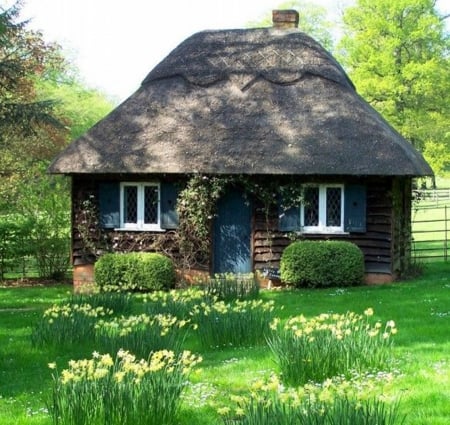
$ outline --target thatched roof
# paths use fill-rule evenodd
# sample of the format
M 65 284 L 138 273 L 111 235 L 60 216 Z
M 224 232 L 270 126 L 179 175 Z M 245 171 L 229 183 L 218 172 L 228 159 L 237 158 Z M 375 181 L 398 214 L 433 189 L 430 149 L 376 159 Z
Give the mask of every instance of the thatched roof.
M 49 170 L 54 173 L 194 173 L 329 175 L 431 175 L 432 171 L 421 155 L 366 102 L 357 94 L 352 83 L 336 60 L 314 40 L 296 29 L 250 29 L 199 32 L 187 39 L 149 73 L 137 91 L 84 135 L 70 144 L 53 162 Z

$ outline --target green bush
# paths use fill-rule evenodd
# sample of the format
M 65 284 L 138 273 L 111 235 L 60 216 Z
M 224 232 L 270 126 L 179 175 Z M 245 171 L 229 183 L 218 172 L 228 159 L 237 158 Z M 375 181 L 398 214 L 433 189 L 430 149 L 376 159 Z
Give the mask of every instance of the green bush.
M 173 263 L 169 258 L 157 253 L 129 253 L 125 254 L 112 253 L 101 256 L 95 265 L 95 280 L 97 285 L 102 289 L 133 290 L 156 290 L 169 289 L 174 286 L 176 277 L 175 270 Z
M 17 214 L 10 214 L 8 215 L 0 215 L 0 280 L 3 280 L 4 274 L 9 270 L 21 268 L 22 276 L 25 276 L 26 268 L 26 257 L 32 254 L 32 250 L 30 242 L 30 236 L 33 230 L 33 223 L 21 215 Z
M 345 286 L 356 285 L 362 283 L 364 275 L 364 257 L 362 251 L 353 243 L 342 241 L 299 241 L 293 243 L 286 248 L 282 254 L 280 266 L 281 280 L 286 283 L 294 285 L 298 287 L 314 287 Z

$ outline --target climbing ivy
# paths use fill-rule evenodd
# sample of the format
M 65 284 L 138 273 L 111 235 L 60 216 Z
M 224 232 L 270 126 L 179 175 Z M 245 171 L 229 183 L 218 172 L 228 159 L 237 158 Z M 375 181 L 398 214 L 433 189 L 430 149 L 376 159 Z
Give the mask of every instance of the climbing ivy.
M 210 238 L 212 220 L 216 212 L 216 208 L 217 202 L 229 181 L 229 178 L 225 177 L 201 175 L 192 175 L 188 181 L 185 188 L 180 192 L 177 203 L 177 208 L 179 216 L 179 227 L 177 231 L 179 238 L 179 248 L 183 263 L 183 267 L 188 269 L 195 265 L 207 264 L 209 259 L 211 243 L 211 236 Z
M 234 175 L 220 176 L 196 175 L 190 177 L 185 187 L 179 194 L 177 205 L 180 225 L 177 231 L 179 239 L 179 246 L 184 268 L 190 268 L 195 265 L 208 264 L 211 250 L 211 232 L 212 222 L 217 212 L 217 205 L 218 201 L 228 188 L 236 187 L 240 189 L 248 199 L 258 200 L 266 221 L 267 236 L 270 244 L 271 236 L 270 219 L 273 209 L 280 204 L 284 210 L 300 203 L 302 196 L 301 187 L 295 181 L 286 181 L 281 187 L 278 180 L 266 178 L 255 178 L 255 176 Z

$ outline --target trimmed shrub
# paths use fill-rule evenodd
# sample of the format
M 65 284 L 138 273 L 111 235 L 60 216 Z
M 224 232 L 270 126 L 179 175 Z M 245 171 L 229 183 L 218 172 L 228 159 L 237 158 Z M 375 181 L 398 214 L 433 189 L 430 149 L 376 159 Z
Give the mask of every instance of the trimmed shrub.
M 281 258 L 280 269 L 282 281 L 299 287 L 315 287 L 346 286 L 357 285 L 363 283 L 364 271 L 364 257 L 362 252 L 354 243 L 343 241 L 299 241 L 291 244 L 284 251 Z
M 95 264 L 95 281 L 98 286 L 104 290 L 159 290 L 172 288 L 175 284 L 176 275 L 173 263 L 169 258 L 161 254 L 155 253 L 128 253 L 124 254 L 110 253 L 102 256 Z

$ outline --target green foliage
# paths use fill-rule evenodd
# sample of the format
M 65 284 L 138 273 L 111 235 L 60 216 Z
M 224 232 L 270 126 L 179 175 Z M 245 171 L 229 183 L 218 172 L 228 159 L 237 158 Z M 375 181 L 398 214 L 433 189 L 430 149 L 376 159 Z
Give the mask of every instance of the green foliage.
M 59 280 L 65 277 L 69 264 L 70 256 L 69 252 L 70 246 L 70 202 L 67 191 L 67 181 L 59 177 L 50 177 L 44 175 L 40 177 L 35 176 L 33 180 L 22 185 L 16 194 L 17 198 L 16 213 L 0 216 L 0 256 L 3 265 L 1 271 L 4 272 L 8 261 L 10 266 L 14 265 L 21 268 L 22 274 L 26 273 L 25 257 L 33 257 L 39 277 Z
M 237 301 L 227 304 L 222 301 L 215 302 L 211 304 L 205 302 L 195 306 L 192 312 L 192 320 L 200 328 L 199 336 L 202 347 L 209 348 L 244 347 L 259 345 L 264 343 L 269 330 L 269 324 L 273 316 L 273 303 L 259 300 L 245 301 Z
M 28 251 L 35 259 L 39 276 L 59 280 L 65 276 L 70 262 L 70 201 L 67 180 L 60 176 L 48 176 L 42 174 L 37 176 L 31 181 L 21 187 L 18 193 L 18 208 L 22 216 L 32 227 L 28 240 Z M 44 173 L 39 168 L 38 173 Z
M 449 153 L 450 139 L 450 131 L 445 131 L 441 133 L 441 141 L 437 141 L 432 139 L 426 141 L 424 147 L 423 153 L 425 158 L 432 168 L 435 173 L 442 173 L 450 171 L 450 157 Z M 440 128 L 449 123 L 443 123 L 443 125 L 439 125 L 435 128 Z
M 346 9 L 343 16 L 345 34 L 340 44 L 340 61 L 347 69 L 360 94 L 373 106 L 404 136 L 416 147 L 424 152 L 434 167 L 434 172 L 441 172 L 450 162 L 449 146 L 450 140 L 449 128 L 450 104 L 450 39 L 445 29 L 445 21 L 436 10 L 436 2 L 432 0 L 380 0 L 375 2 L 371 0 L 358 0 L 355 5 Z
M 132 264 L 125 276 L 126 281 L 133 287 L 145 290 L 154 290 L 169 289 L 174 287 L 176 277 L 175 270 L 172 260 L 162 254 L 152 253 L 131 253 L 125 255 L 130 255 L 132 258 Z
M 68 180 L 61 176 L 48 176 L 45 172 L 46 165 L 38 160 L 31 167 L 23 163 L 13 172 L 0 182 L 0 212 L 14 218 L 16 223 L 11 226 L 20 228 L 20 239 L 12 239 L 11 243 L 21 244 L 22 253 L 18 253 L 18 258 L 22 260 L 25 255 L 33 257 L 39 276 L 45 278 L 61 279 L 65 276 L 70 262 L 70 202 Z M 11 152 L 1 150 L 5 155 L 7 162 Z M 22 273 L 24 268 L 22 261 Z
M 59 374 L 56 369 L 53 377 L 52 396 L 49 405 L 53 425 L 171 425 L 175 424 L 180 405 L 180 397 L 192 368 L 202 359 L 186 351 L 178 355 L 170 351 L 164 350 L 153 353 L 148 360 L 137 360 L 135 356 L 126 351 L 120 350 L 115 360 L 108 354 L 93 353 L 93 358 L 69 362 L 69 367 Z M 56 368 L 56 364 L 50 366 Z
M 32 254 L 30 240 L 30 236 L 32 232 L 33 224 L 31 220 L 19 215 L 5 215 L 0 217 L 0 281 L 3 280 L 4 274 L 9 269 L 20 267 L 23 277 L 26 272 L 26 257 Z
M 364 276 L 364 258 L 362 252 L 356 245 L 349 242 L 341 241 L 298 241 L 289 245 L 283 252 L 280 264 L 281 281 L 300 287 L 347 286 L 361 284 Z
M 214 298 L 223 301 L 228 302 L 236 300 L 255 299 L 259 297 L 259 286 L 253 274 L 244 275 L 226 274 L 219 274 L 201 283 L 207 298 Z
M 6 9 L 0 6 L 0 147 L 3 148 L 13 137 L 16 143 L 21 143 L 22 148 L 24 147 L 22 139 L 29 137 L 42 128 L 48 127 L 62 129 L 62 124 L 53 113 L 54 102 L 49 100 L 38 100 L 33 89 L 34 85 L 34 78 L 42 76 L 44 68 L 48 65 L 57 66 L 59 58 L 53 45 L 45 43 L 41 34 L 26 29 L 26 24 L 18 21 L 21 3 L 17 2 L 12 6 Z
M 283 387 L 274 375 L 270 380 L 265 383 L 259 382 L 249 397 L 234 397 L 238 406 L 233 411 L 226 407 L 218 410 L 223 414 L 224 424 L 229 424 L 233 417 L 239 417 L 239 424 L 246 425 L 349 425 L 377 425 L 381 424 L 388 425 L 403 424 L 404 418 L 399 413 L 399 402 L 390 403 L 375 395 L 369 398 L 363 397 L 359 394 L 351 394 L 348 388 L 329 382 L 322 386 L 307 386 L 296 389 Z
M 180 223 L 178 228 L 180 252 L 182 254 L 183 262 L 182 267 L 188 269 L 196 264 L 202 264 L 208 261 L 210 253 L 211 242 L 210 237 L 210 231 L 212 220 L 215 214 L 217 202 L 221 195 L 227 183 L 227 178 L 219 177 L 215 176 L 211 177 L 204 175 L 194 175 L 189 180 L 185 188 L 180 192 L 177 203 L 177 209 L 180 219 Z
M 100 257 L 95 264 L 95 282 L 101 289 L 106 288 L 109 292 L 109 287 L 121 289 L 123 286 L 126 291 L 124 276 L 126 269 L 128 256 L 123 256 L 119 254 L 107 253 Z
M 3 214 L 16 212 L 15 207 L 18 198 L 17 191 L 25 182 L 25 177 L 32 181 L 35 176 L 36 165 L 53 157 L 63 146 L 66 129 L 54 110 L 55 100 L 37 97 L 34 82 L 44 77 L 46 67 L 60 68 L 61 58 L 55 45 L 44 42 L 41 33 L 29 30 L 25 22 L 18 21 L 22 4 L 18 1 L 8 8 L 0 7 L 0 148 L 2 160 L 0 164 L 0 210 Z
M 350 312 L 342 315 L 336 314 L 324 314 L 308 319 L 303 316 L 292 317 L 283 326 L 277 318 L 271 325 L 273 332 L 268 339 L 269 346 L 274 354 L 282 375 L 283 382 L 292 386 L 304 385 L 309 382 L 322 382 L 327 379 L 339 376 L 349 379 L 355 372 L 360 375 L 366 372 L 387 371 L 392 369 L 392 335 L 397 333 L 394 322 L 389 320 L 383 328 L 381 322 L 370 323 L 369 318 L 373 313 L 373 309 L 367 309 L 364 315 L 360 315 Z
M 112 110 L 113 106 L 112 102 L 102 93 L 97 90 L 87 87 L 80 81 L 76 70 L 71 74 L 69 64 L 64 71 L 55 73 L 51 77 L 36 82 L 37 93 L 39 98 L 48 99 L 58 99 L 58 103 L 54 107 L 55 113 L 59 116 L 66 122 L 70 132 L 68 136 L 69 140 L 73 140 L 79 137 L 106 115 Z
M 139 294 L 137 295 L 144 302 L 144 310 L 148 315 L 165 314 L 169 314 L 181 319 L 188 319 L 193 311 L 193 307 L 204 302 L 216 301 L 205 298 L 205 293 L 203 290 L 196 287 L 191 287 L 187 289 L 176 289 L 168 291 L 157 291 L 149 293 Z
M 79 305 L 88 304 L 94 308 L 102 307 L 106 310 L 113 311 L 115 315 L 124 315 L 130 313 L 132 306 L 132 298 L 131 294 L 123 292 L 95 291 L 87 293 L 76 293 L 71 296 L 68 302 L 69 305 Z
M 77 137 L 111 109 L 111 105 L 102 94 L 85 87 L 76 76 L 63 56 L 59 46 L 45 41 L 41 33 L 28 29 L 28 22 L 20 22 L 21 0 L 8 7 L 0 5 L 0 148 L 2 160 L 0 166 L 0 215 L 18 215 L 18 222 L 32 222 L 33 226 L 22 246 L 24 251 L 33 256 L 40 277 L 59 279 L 66 274 L 70 257 L 70 206 L 68 185 L 59 178 L 48 177 L 45 172 L 49 162 L 65 145 L 69 137 Z M 17 253 L 21 268 L 24 273 L 23 253 Z M 7 242 L 12 250 L 13 243 Z M 9 260 L 10 265 L 18 266 Z
M 95 326 L 98 320 L 107 316 L 111 316 L 113 312 L 100 306 L 95 308 L 88 304 L 73 304 L 67 303 L 60 305 L 55 305 L 47 309 L 42 316 L 33 329 L 31 340 L 33 346 L 38 347 L 48 346 L 57 347 L 69 347 L 75 344 L 94 342 L 95 334 Z
M 152 316 L 144 314 L 125 317 L 115 318 L 111 320 L 102 320 L 97 323 L 95 327 L 96 340 L 96 346 L 100 351 L 111 352 L 115 352 L 122 348 L 132 352 L 139 357 L 147 358 L 151 352 L 164 349 L 168 349 L 178 352 L 181 350 L 187 331 L 188 320 L 178 320 L 177 317 L 167 314 L 159 314 Z
M 114 253 L 109 253 L 102 256 L 95 264 L 95 280 L 97 285 L 102 289 L 131 290 L 155 290 L 168 289 L 172 288 L 175 284 L 176 275 L 173 263 L 169 258 L 161 254 L 153 253 L 128 253 L 124 254 Z

